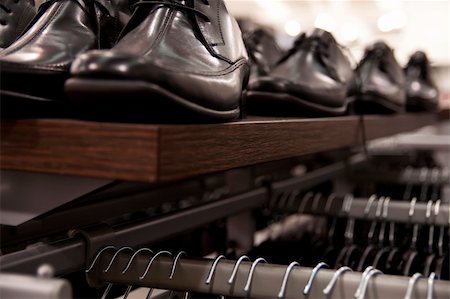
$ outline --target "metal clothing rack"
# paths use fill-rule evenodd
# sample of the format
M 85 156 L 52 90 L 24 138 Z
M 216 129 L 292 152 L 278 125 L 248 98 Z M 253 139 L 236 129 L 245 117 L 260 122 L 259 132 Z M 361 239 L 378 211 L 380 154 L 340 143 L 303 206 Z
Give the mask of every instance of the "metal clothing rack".
M 283 298 L 287 299 L 310 298 L 353 298 L 366 273 L 347 272 L 339 276 L 329 295 L 322 293 L 337 272 L 333 270 L 317 269 L 325 265 L 318 265 L 315 270 L 311 268 L 302 267 L 301 263 L 292 262 L 288 267 L 280 265 L 270 264 L 259 259 L 252 263 L 241 258 L 239 262 L 218 258 L 214 260 L 208 259 L 195 259 L 189 258 L 184 255 L 172 256 L 167 252 L 160 252 L 155 255 L 149 253 L 149 249 L 142 249 L 134 255 L 132 250 L 122 250 L 118 253 L 110 248 L 99 253 L 87 272 L 89 282 L 98 287 L 106 283 L 201 293 L 246 298 Z M 367 288 L 361 298 L 404 298 L 409 282 L 409 277 L 380 275 L 367 280 Z M 448 282 L 436 281 L 432 284 L 433 298 L 450 298 L 450 291 Z M 427 298 L 429 284 L 425 278 L 416 282 L 413 290 L 414 298 Z M 307 284 L 311 287 L 306 296 L 304 294 Z
M 278 211 L 289 212 L 298 212 L 306 214 L 343 217 L 357 219 L 374 220 L 378 219 L 384 221 L 401 223 L 422 224 L 430 224 L 440 226 L 450 226 L 450 204 L 441 204 L 436 208 L 435 203 L 423 202 L 415 202 L 412 206 L 411 202 L 406 201 L 392 200 L 387 201 L 383 208 L 386 210 L 383 217 L 377 211 L 377 206 L 380 201 L 387 198 L 381 197 L 375 197 L 371 199 L 372 204 L 369 204 L 369 198 L 352 198 L 347 203 L 347 207 L 345 207 L 346 203 L 345 197 L 331 195 L 327 197 L 310 193 L 302 198 L 298 198 L 285 205 L 283 204 L 290 201 L 272 201 L 271 208 Z
M 335 163 L 309 172 L 304 175 L 274 183 L 274 187 L 260 188 L 234 196 L 211 202 L 157 218 L 147 220 L 122 226 L 115 227 L 104 233 L 110 233 L 111 242 L 118 246 L 125 245 L 138 246 L 159 240 L 166 236 L 175 234 L 243 211 L 263 206 L 269 201 L 270 191 L 280 187 L 297 188 L 309 188 L 364 165 L 367 161 L 365 155 L 357 154 L 345 161 Z M 86 242 L 78 238 L 70 238 L 50 244 L 39 244 L 17 252 L 0 256 L 0 268 L 4 271 L 20 273 L 35 273 L 40 264 L 48 262 L 50 259 L 56 275 L 64 275 L 71 272 L 81 270 L 86 260 Z M 123 205 L 125 210 L 130 206 L 142 206 L 142 200 L 137 201 L 131 197 L 128 202 L 123 201 L 109 201 L 105 203 L 100 203 L 98 208 L 90 205 L 75 210 L 82 214 L 88 210 L 93 211 L 116 208 Z
M 43 277 L 38 277 L 21 275 L 6 273 L 0 273 L 0 298 L 15 299 L 33 298 L 50 299 L 65 299 L 72 298 L 72 288 L 69 282 L 63 279 Z
M 370 173 L 360 171 L 355 173 L 351 178 L 358 181 L 373 181 L 377 182 L 400 183 L 438 185 L 450 184 L 450 172 L 449 168 L 438 169 L 438 168 L 431 169 L 427 168 L 405 168 L 407 169 L 396 171 L 373 171 Z

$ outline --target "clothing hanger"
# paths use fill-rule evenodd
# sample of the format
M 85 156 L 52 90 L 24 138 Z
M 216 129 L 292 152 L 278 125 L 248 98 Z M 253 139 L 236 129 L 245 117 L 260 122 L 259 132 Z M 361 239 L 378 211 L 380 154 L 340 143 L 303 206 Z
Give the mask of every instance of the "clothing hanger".
M 389 255 L 389 253 L 395 249 L 394 238 L 392 227 L 392 223 L 387 223 L 389 208 L 390 198 L 386 197 L 383 203 L 382 220 L 382 225 L 380 229 L 379 238 L 379 243 L 380 249 L 376 254 L 372 264 L 373 268 L 381 269 L 382 266 L 382 271 L 386 272 L 387 268 L 387 262 Z M 386 226 L 388 226 L 388 242 L 386 245 L 385 242 Z
M 338 218 L 337 216 L 333 216 L 332 218 L 331 216 L 331 223 L 327 236 L 327 245 L 322 255 L 323 259 L 327 264 L 331 264 L 336 262 L 337 258 L 338 251 L 335 245 L 335 243 L 333 239 L 335 236 L 335 234 Z M 330 194 L 327 199 L 325 206 L 325 212 L 328 213 L 331 209 L 333 202 L 336 197 L 335 194 Z
M 339 268 L 334 274 L 332 278 L 326 287 L 324 288 L 323 293 L 324 295 L 328 296 L 332 291 L 336 283 L 340 276 L 341 276 L 346 272 L 353 272 L 353 271 L 350 267 L 346 266 L 342 266 L 344 267 Z
M 412 296 L 414 288 L 417 282 L 420 278 L 423 278 L 423 275 L 420 273 L 415 273 L 410 279 L 408 285 L 408 286 L 404 299 L 412 299 Z
M 385 197 L 380 197 L 377 203 L 377 207 L 374 221 L 372 221 L 368 235 L 368 245 L 363 252 L 361 256 L 357 265 L 357 271 L 361 271 L 370 264 L 373 264 L 370 260 L 375 258 L 376 253 L 379 249 L 379 240 L 375 240 L 376 232 L 376 228 L 382 214 L 382 209 L 384 206 Z
M 344 235 L 345 242 L 345 246 L 341 249 L 335 262 L 335 268 L 338 268 L 342 266 L 346 265 L 346 259 L 348 252 L 353 250 L 356 245 L 353 244 L 354 232 L 354 224 L 355 220 L 350 217 L 350 212 L 353 200 L 353 195 L 347 194 L 344 199 L 342 207 L 342 213 L 347 217 L 346 221 L 347 221 L 345 230 Z
M 425 260 L 423 273 L 425 276 L 429 276 L 433 269 L 434 267 L 435 271 L 436 263 L 436 259 L 437 261 L 436 255 L 434 251 L 434 224 L 430 223 L 429 224 L 429 234 L 428 238 L 427 251 L 428 255 Z M 429 200 L 427 204 L 426 215 L 427 221 L 428 223 L 431 216 L 431 212 L 433 205 L 433 201 Z
M 283 277 L 282 284 L 280 290 L 278 294 L 278 298 L 284 298 L 285 296 L 287 285 L 290 274 L 295 266 L 300 267 L 300 265 L 299 263 L 294 261 L 295 262 L 291 262 L 286 269 L 286 271 Z
M 320 270 L 321 269 L 325 268 L 329 268 L 329 267 L 326 263 L 322 262 L 320 262 L 314 267 L 312 271 L 309 279 L 303 291 L 303 294 L 305 297 L 309 295 L 310 292 L 315 278 Z
M 404 276 L 410 276 L 411 271 L 419 262 L 419 256 L 417 248 L 418 228 L 418 224 L 414 224 L 413 227 L 411 239 L 410 248 L 404 255 L 403 263 L 403 267 L 401 267 L 401 271 Z M 413 198 L 410 203 L 410 207 L 409 214 L 410 220 L 414 216 L 416 203 L 418 198 Z

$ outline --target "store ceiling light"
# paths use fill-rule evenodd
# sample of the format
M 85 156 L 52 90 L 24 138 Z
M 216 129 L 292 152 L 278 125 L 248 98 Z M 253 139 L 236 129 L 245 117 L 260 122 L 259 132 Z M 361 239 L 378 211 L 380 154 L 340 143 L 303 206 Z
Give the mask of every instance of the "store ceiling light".
M 334 31 L 335 27 L 335 23 L 333 17 L 330 15 L 326 13 L 320 13 L 316 18 L 314 25 L 317 29 L 318 28 L 328 31 Z
M 297 21 L 293 20 L 289 20 L 291 21 L 286 22 L 284 28 L 285 32 L 290 36 L 294 37 L 300 34 L 301 30 L 301 24 Z
M 388 32 L 396 30 L 399 30 L 406 26 L 407 22 L 407 20 L 406 16 L 404 12 L 400 10 L 393 10 L 379 17 L 377 24 L 379 30 L 383 32 Z
M 360 38 L 361 34 L 361 25 L 356 23 L 349 22 L 344 24 L 343 24 L 339 32 L 341 38 L 347 42 L 354 42 Z
M 257 4 L 257 5 L 265 10 L 265 12 L 266 16 L 273 20 L 278 21 L 284 20 L 288 17 L 289 13 L 289 11 L 285 4 L 283 0 L 254 0 Z

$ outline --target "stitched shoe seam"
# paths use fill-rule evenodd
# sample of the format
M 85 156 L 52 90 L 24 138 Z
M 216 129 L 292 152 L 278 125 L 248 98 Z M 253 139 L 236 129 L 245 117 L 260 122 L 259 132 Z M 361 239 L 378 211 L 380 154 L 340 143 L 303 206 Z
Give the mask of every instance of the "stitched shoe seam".
M 61 9 L 62 5 L 60 2 L 56 10 L 50 18 L 34 35 L 25 43 L 23 45 L 13 49 L 10 51 L 4 54 L 4 55 L 8 55 L 14 53 L 15 53 L 20 50 L 27 46 L 33 41 L 38 38 L 43 31 L 48 27 L 53 20 L 54 20 Z
M 179 73 L 191 75 L 195 75 L 213 77 L 217 77 L 224 76 L 229 74 L 240 67 L 244 65 L 247 65 L 247 61 L 243 58 L 234 63 L 234 64 L 223 70 L 219 72 L 215 73 L 211 73 L 193 72 L 182 72 L 179 70 L 166 68 L 153 64 L 149 63 L 153 67 L 166 71 L 175 73 Z
M 4 61 L 0 63 L 0 67 L 1 65 L 4 72 L 5 68 L 6 67 L 15 70 L 35 70 L 56 71 L 65 72 L 67 71 L 70 64 L 70 62 L 68 63 L 51 64 L 47 65 L 33 65 L 21 64 L 10 62 L 6 62 Z

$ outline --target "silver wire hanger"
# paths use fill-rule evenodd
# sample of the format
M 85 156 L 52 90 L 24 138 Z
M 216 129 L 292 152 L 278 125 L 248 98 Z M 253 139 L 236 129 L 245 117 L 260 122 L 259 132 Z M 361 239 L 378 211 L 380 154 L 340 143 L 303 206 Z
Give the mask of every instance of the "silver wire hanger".
M 371 278 L 377 275 L 383 274 L 380 270 L 376 269 L 372 269 L 367 273 L 365 277 L 362 278 L 362 283 L 361 288 L 357 290 L 357 293 L 355 293 L 355 298 L 358 299 L 364 299 L 366 294 L 368 285 Z M 359 290 L 359 294 L 358 292 Z
M 350 267 L 346 266 L 342 266 L 344 267 L 340 267 L 334 274 L 332 278 L 326 287 L 324 288 L 323 293 L 323 294 L 328 296 L 330 294 L 334 287 L 339 277 L 343 275 L 346 272 L 353 272 L 353 271 Z
M 408 285 L 408 286 L 404 299 L 410 299 L 412 298 L 412 294 L 414 289 L 414 287 L 419 279 L 423 277 L 424 276 L 420 273 L 415 273 L 410 279 Z
M 233 283 L 238 271 L 238 269 L 241 263 L 245 260 L 251 262 L 250 258 L 248 257 L 249 256 L 243 255 L 237 261 L 234 267 L 231 275 L 227 283 L 231 285 Z
M 287 284 L 290 274 L 294 267 L 299 266 L 301 265 L 299 263 L 294 261 L 289 264 L 286 270 L 282 281 L 282 286 L 281 284 L 280 290 L 278 294 L 278 298 L 284 298 L 286 292 Z
M 215 270 L 218 264 L 221 259 L 225 259 L 227 258 L 223 255 L 219 255 L 214 261 L 210 269 L 209 273 L 205 282 L 205 284 L 209 285 L 211 283 L 213 276 L 215 272 Z
M 329 268 L 330 267 L 326 264 L 327 263 L 321 262 L 320 263 L 316 265 L 312 271 L 309 279 L 303 291 L 303 295 L 306 296 L 310 293 L 314 280 L 320 270 L 321 269 L 325 268 Z
M 257 264 L 261 263 L 262 262 L 267 263 L 267 261 L 263 258 L 257 258 L 252 264 L 247 281 L 244 288 L 244 291 L 247 292 L 250 290 L 251 283 L 253 279 L 254 273 L 256 269 Z
M 172 253 L 168 251 L 160 251 L 154 255 L 147 265 L 147 266 L 144 272 L 139 278 L 141 280 L 143 280 L 148 273 L 151 267 L 151 266 L 157 257 L 164 254 L 171 256 L 172 256 Z

